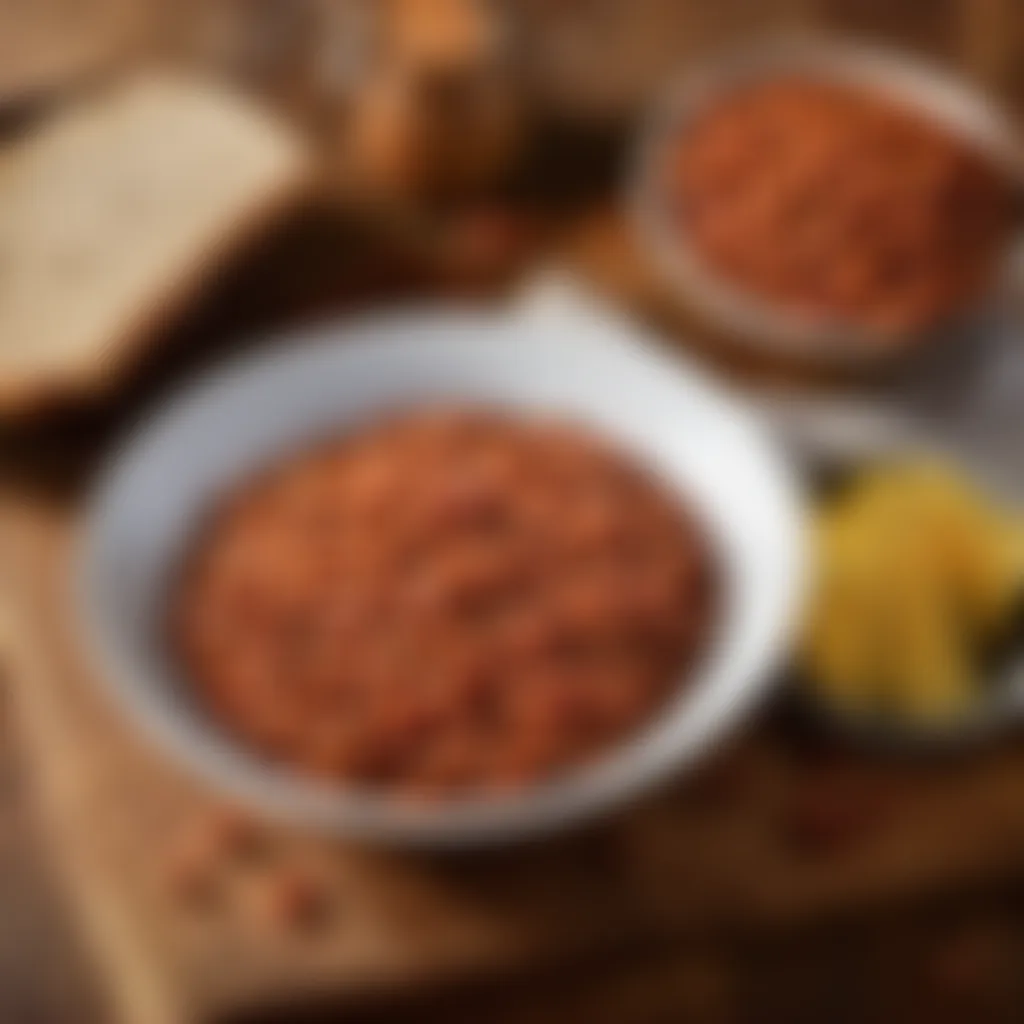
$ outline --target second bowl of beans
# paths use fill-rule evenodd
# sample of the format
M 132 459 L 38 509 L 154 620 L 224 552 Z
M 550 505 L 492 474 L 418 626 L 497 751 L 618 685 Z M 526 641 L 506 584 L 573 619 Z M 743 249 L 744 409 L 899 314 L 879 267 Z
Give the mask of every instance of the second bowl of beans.
M 984 99 L 942 75 L 899 55 L 825 44 L 746 52 L 692 79 L 669 103 L 647 149 L 641 192 L 643 227 L 665 272 L 720 326 L 739 337 L 821 358 L 875 359 L 914 350 L 952 324 L 962 322 L 987 302 L 1005 274 L 1016 219 L 1015 158 L 1012 129 Z

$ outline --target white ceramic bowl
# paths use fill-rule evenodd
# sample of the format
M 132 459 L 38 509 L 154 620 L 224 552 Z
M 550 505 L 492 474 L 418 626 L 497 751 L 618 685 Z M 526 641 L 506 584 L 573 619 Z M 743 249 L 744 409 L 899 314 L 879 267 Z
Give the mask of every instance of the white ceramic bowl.
M 1014 280 L 1016 238 L 1009 237 L 994 279 L 974 303 L 914 337 L 883 342 L 852 322 L 813 323 L 734 284 L 709 265 L 672 216 L 663 183 L 665 154 L 683 131 L 733 88 L 793 73 L 822 81 L 845 83 L 891 99 L 942 125 L 950 134 L 982 152 L 1019 187 L 1024 163 L 1013 119 L 987 96 L 940 68 L 906 53 L 865 44 L 793 37 L 742 47 L 696 68 L 670 85 L 641 134 L 632 184 L 632 203 L 638 230 L 653 263 L 667 283 L 733 341 L 810 363 L 854 368 L 919 354 L 962 337 L 985 319 L 1008 292 Z
M 803 535 L 800 496 L 788 468 L 747 413 L 693 371 L 596 323 L 584 336 L 571 336 L 557 320 L 500 320 L 472 314 L 419 312 L 383 320 L 324 327 L 280 341 L 264 354 L 235 363 L 186 391 L 137 433 L 102 478 L 87 517 L 76 583 L 88 641 L 116 698 L 171 751 L 208 780 L 265 812 L 320 829 L 376 840 L 427 845 L 460 845 L 516 838 L 557 828 L 618 803 L 694 758 L 741 717 L 768 682 L 786 646 L 802 587 Z M 265 762 L 230 739 L 197 705 L 165 646 L 163 623 L 176 572 L 200 522 L 213 502 L 264 464 L 318 437 L 402 406 L 450 399 L 561 413 L 591 425 L 648 463 L 704 515 L 721 556 L 726 598 L 716 641 L 698 673 L 645 732 L 579 773 L 503 800 L 476 800 L 418 808 L 363 791 L 317 783 Z

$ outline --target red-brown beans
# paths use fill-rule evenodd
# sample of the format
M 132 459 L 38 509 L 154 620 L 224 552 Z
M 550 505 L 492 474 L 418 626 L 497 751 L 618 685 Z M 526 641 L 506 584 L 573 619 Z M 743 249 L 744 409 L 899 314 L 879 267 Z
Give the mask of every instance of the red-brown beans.
M 910 334 L 958 311 L 991 282 L 995 262 L 1011 227 L 1012 199 L 1009 182 L 987 159 L 934 122 L 876 94 L 838 83 L 787 77 L 740 87 L 721 99 L 682 134 L 670 152 L 666 185 L 681 227 L 710 266 L 744 290 L 813 320 L 853 323 L 888 337 Z
M 320 447 L 268 471 L 217 510 L 187 569 L 176 607 L 174 633 L 185 664 L 204 701 L 229 730 L 265 755 L 314 775 L 405 792 L 449 796 L 523 785 L 572 768 L 638 729 L 670 695 L 704 645 L 715 598 L 708 547 L 696 523 L 653 480 L 574 427 L 471 410 L 430 410 L 404 416 Z

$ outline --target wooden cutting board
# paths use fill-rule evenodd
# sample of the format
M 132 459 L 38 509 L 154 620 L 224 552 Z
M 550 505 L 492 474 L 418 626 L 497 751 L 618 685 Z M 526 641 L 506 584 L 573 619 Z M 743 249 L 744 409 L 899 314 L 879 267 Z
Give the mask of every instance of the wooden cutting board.
M 183 902 L 167 884 L 167 855 L 183 830 L 217 799 L 154 751 L 100 691 L 79 649 L 67 588 L 75 518 L 74 505 L 7 500 L 0 508 L 3 647 L 11 671 L 16 719 L 27 748 L 51 854 L 122 1020 L 135 1024 L 219 1021 L 281 1006 L 291 1021 L 297 1007 L 319 1003 L 351 1010 L 470 983 L 523 981 L 558 966 L 563 973 L 615 954 L 685 939 L 718 942 L 738 934 L 770 937 L 831 915 L 860 912 L 1013 876 L 1024 862 L 1024 748 L 1013 741 L 948 762 L 902 765 L 808 754 L 784 731 L 766 725 L 733 745 L 693 778 L 600 826 L 545 844 L 474 855 L 416 856 L 327 841 L 267 827 L 265 852 L 252 863 L 232 866 L 219 901 L 202 910 Z M 267 915 L 261 893 L 280 864 L 313 865 L 329 897 L 326 919 L 311 929 L 282 929 Z

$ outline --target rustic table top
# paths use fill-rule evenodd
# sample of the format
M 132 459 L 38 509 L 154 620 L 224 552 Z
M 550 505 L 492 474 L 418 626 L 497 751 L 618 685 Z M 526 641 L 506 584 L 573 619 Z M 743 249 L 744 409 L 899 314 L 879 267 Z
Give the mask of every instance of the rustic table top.
M 922 970 L 942 970 L 942 958 L 990 958 L 979 970 L 1002 993 L 1003 959 L 1021 937 L 1011 913 L 1024 859 L 1024 749 L 1015 738 L 951 761 L 897 764 L 825 745 L 782 708 L 694 778 L 603 828 L 541 852 L 511 853 L 499 863 L 452 871 L 393 862 L 386 869 L 364 854 L 335 853 L 337 885 L 363 893 L 362 909 L 341 928 L 338 950 L 362 913 L 370 934 L 381 934 L 412 892 L 431 934 L 451 937 L 417 946 L 413 928 L 398 947 L 377 949 L 374 969 L 415 976 L 414 966 L 462 992 L 454 1008 L 467 1013 L 474 979 L 511 971 L 520 990 L 545 994 L 554 983 L 563 1007 L 595 997 L 591 964 L 603 963 L 615 998 L 685 1005 L 688 999 L 726 1002 L 752 985 L 764 985 L 783 1006 L 789 989 L 773 990 L 762 975 L 768 949 L 786 935 L 798 963 L 814 959 L 817 944 L 836 958 L 845 933 L 833 923 L 849 919 L 867 948 L 897 923 L 910 929 Z M 365 286 L 338 288 L 330 274 L 277 275 L 275 268 L 324 244 L 325 224 L 316 218 L 291 227 L 233 273 L 113 404 L 4 434 L 0 448 L 7 495 L 21 511 L 20 526 L 4 519 L 6 581 L 35 630 L 17 628 L 22 651 L 54 657 L 68 624 L 57 605 L 37 592 L 58 590 L 66 563 L 59 554 L 96 461 L 130 420 L 179 380 L 221 352 L 244 348 L 253 323 L 239 315 L 238 295 L 262 295 L 252 321 L 266 325 L 336 311 L 436 288 L 422 268 L 382 251 L 376 269 L 364 249 Z M 156 801 L 155 793 L 182 788 L 165 763 L 144 750 L 100 701 L 74 658 L 44 675 L 20 674 L 11 683 L 13 703 L 29 713 L 20 732 L 39 803 L 56 818 L 63 840 L 43 842 L 66 881 L 69 853 L 91 829 L 110 835 L 136 831 L 123 809 Z M 274 1005 L 274 992 L 321 991 L 324 967 L 303 954 L 276 955 L 275 972 L 252 970 L 267 954 L 250 942 L 239 986 L 212 985 L 191 939 L 172 954 L 181 922 L 157 898 L 132 896 L 155 882 L 137 853 L 88 870 L 89 886 L 127 920 L 140 914 L 163 938 L 137 932 L 135 966 L 127 969 L 118 951 L 98 957 L 107 989 L 156 967 L 172 990 L 189 995 L 193 1007 L 178 1021 L 229 1020 Z M 628 303 L 648 307 L 651 296 L 614 218 L 602 207 L 559 232 L 540 262 L 557 256 Z M 965 939 L 969 953 L 933 951 L 913 929 L 938 907 L 956 907 L 967 899 L 969 921 L 981 912 L 983 940 Z M 350 951 L 327 961 L 335 999 L 354 976 Z M 61 764 L 77 785 L 73 798 L 50 799 Z M 94 958 L 99 947 L 77 900 L 76 924 Z M 510 1002 L 507 1020 L 533 1020 L 537 1005 L 524 996 L 516 1017 Z M 14 963 L 33 966 L 23 979 L 39 977 L 27 944 L 18 943 Z M 406 1007 L 390 1005 L 389 1013 L 426 1012 L 412 998 Z M 460 1019 L 442 999 L 439 1019 Z M 208 802 L 199 794 L 185 798 L 186 807 Z M 101 751 L 104 769 L 85 770 Z M 488 968 L 478 958 L 488 948 L 494 955 Z M 69 974 L 82 962 L 71 950 Z M 975 940 L 996 953 L 971 951 Z
M 557 1021 L 574 1014 L 597 1024 L 663 1019 L 666 1005 L 708 1020 L 737 1020 L 750 1005 L 764 1006 L 764 1019 L 792 1020 L 797 1009 L 817 1020 L 839 1013 L 835 991 L 859 993 L 863 1019 L 892 1020 L 897 1012 L 923 1013 L 920 990 L 929 990 L 936 1018 L 1010 1020 L 1022 997 L 1017 967 L 1024 952 L 1022 875 L 1024 824 L 1017 806 L 1024 770 L 1019 740 L 908 779 L 874 763 L 823 752 L 784 716 L 770 721 L 683 792 L 638 810 L 628 828 L 618 822 L 597 845 L 631 876 L 632 894 L 670 927 L 615 952 L 594 949 L 574 968 L 532 975 L 529 991 L 506 986 L 497 1002 L 492 989 L 396 1001 L 394 1019 Z M 110 440 L 185 374 L 272 326 L 368 304 L 376 299 L 452 288 L 408 252 L 397 255 L 342 219 L 314 214 L 270 241 L 193 312 L 110 407 L 74 412 L 45 424 L 0 432 L 0 474 L 4 491 L 45 501 L 66 513 Z M 663 70 L 679 58 L 759 28 L 806 22 L 881 35 L 951 59 L 1013 100 L 1024 98 L 1024 26 L 1012 0 L 893 4 L 780 0 L 754 6 L 729 0 L 701 13 L 696 5 L 644 0 L 594 23 L 569 63 L 550 32 L 547 62 L 536 69 L 551 105 L 585 153 L 598 156 L 597 188 L 613 174 L 622 145 L 618 126 Z M 0 1012 L 5 1024 L 108 1022 L 93 948 L 57 881 L 53 845 L 37 818 L 39 798 L 24 731 L 14 727 L 5 705 L 0 717 L 0 887 L 5 912 L 0 931 Z M 553 208 L 577 190 L 572 167 L 539 216 L 546 245 L 558 236 L 559 253 L 627 304 L 656 313 L 657 302 L 614 213 L 546 222 Z M 699 865 L 738 845 L 736 839 L 693 843 L 710 809 L 725 808 L 718 828 L 754 831 L 772 852 L 733 866 L 743 886 L 722 900 L 701 891 L 711 876 Z M 56 52 L 44 87 L 57 93 L 115 54 L 103 37 L 92 51 Z M 609 38 L 628 56 L 619 75 L 606 75 Z M 607 86 L 598 102 L 578 86 L 595 78 L 596 68 Z M 834 816 L 837 794 L 855 813 Z M 522 3 L 543 26 L 543 5 Z M 159 24 L 171 5 L 152 6 Z M 581 846 L 558 855 L 573 861 Z

